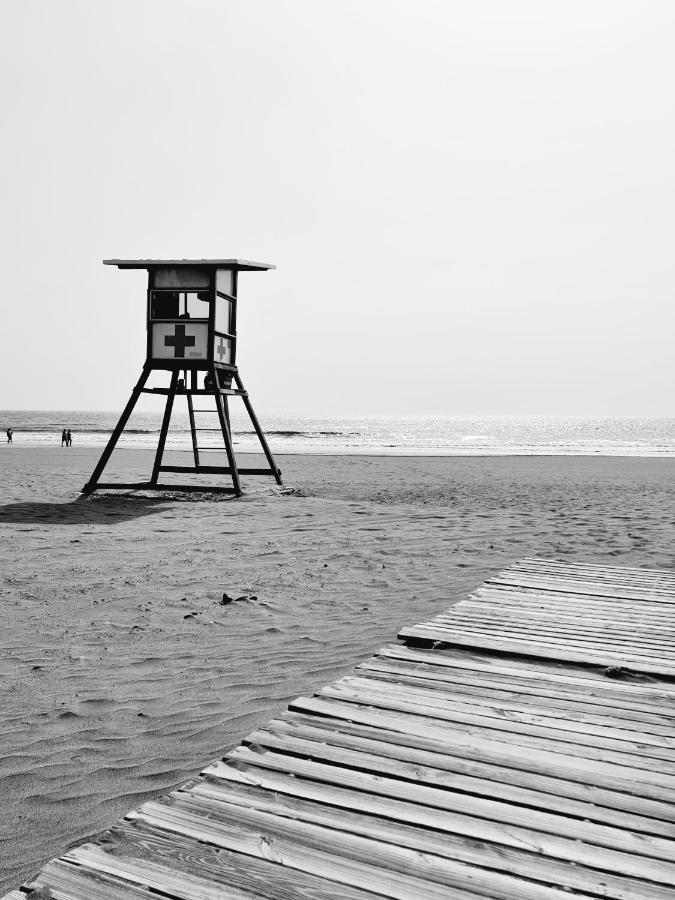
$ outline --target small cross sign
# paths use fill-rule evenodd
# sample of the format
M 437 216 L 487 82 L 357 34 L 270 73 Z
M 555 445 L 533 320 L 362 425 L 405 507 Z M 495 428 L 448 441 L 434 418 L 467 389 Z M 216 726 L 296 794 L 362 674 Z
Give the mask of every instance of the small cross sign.
M 228 355 L 229 349 L 225 340 L 221 337 L 219 337 L 216 346 L 215 351 L 221 363 Z

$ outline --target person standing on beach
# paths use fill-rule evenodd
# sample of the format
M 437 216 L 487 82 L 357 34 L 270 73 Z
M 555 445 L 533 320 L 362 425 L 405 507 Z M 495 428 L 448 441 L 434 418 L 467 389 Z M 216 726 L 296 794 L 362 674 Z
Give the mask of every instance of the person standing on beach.
M 13 442 L 13 429 L 14 428 L 10 427 L 6 430 L 7 439 L 7 443 L 12 444 Z
M 68 438 L 66 429 L 63 429 L 62 432 L 61 444 L 62 448 L 65 444 L 67 447 L 67 442 Z
M 66 436 L 66 446 L 71 448 L 72 444 L 72 435 L 70 429 L 69 429 L 65 432 Z

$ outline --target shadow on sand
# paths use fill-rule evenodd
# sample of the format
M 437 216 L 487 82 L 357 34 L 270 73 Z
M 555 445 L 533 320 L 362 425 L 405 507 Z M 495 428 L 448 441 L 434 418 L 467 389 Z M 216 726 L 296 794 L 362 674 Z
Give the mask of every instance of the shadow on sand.
M 18 502 L 0 506 L 0 523 L 25 523 L 54 525 L 113 524 L 149 515 L 155 512 L 162 512 L 168 505 L 166 497 L 141 497 L 130 495 L 98 496 L 94 498 L 81 497 L 69 503 L 39 502 Z

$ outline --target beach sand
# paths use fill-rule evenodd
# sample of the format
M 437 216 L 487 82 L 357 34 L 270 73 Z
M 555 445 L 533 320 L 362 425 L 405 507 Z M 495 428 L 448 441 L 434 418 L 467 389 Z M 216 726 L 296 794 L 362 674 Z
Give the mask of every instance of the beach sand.
M 675 567 L 675 459 L 552 457 L 455 458 L 287 456 L 278 458 L 292 495 L 275 493 L 272 479 L 247 479 L 264 490 L 236 501 L 212 496 L 140 499 L 114 495 L 77 498 L 101 450 L 21 447 L 19 435 L 13 447 L 0 447 L 3 494 L 0 510 L 2 628 L 0 632 L 0 892 L 17 885 L 47 859 L 104 828 L 142 801 L 182 782 L 300 694 L 306 694 L 341 675 L 396 635 L 398 627 L 423 620 L 456 602 L 496 570 L 525 555 L 642 566 Z M 152 457 L 148 451 L 120 450 L 114 458 L 119 474 L 129 480 L 147 479 Z M 249 598 L 221 606 L 222 593 Z

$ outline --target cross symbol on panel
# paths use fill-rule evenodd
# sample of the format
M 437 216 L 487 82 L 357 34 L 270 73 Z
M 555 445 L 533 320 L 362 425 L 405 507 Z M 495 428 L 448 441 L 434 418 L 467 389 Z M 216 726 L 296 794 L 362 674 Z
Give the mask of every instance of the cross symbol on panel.
M 216 346 L 215 351 L 221 363 L 223 362 L 224 358 L 228 356 L 228 351 L 229 349 L 224 338 L 219 337 Z
M 186 347 L 195 346 L 196 340 L 195 335 L 185 336 L 185 324 L 176 324 L 174 335 L 167 335 L 164 339 L 165 346 L 170 347 L 174 347 L 174 357 L 185 357 Z

